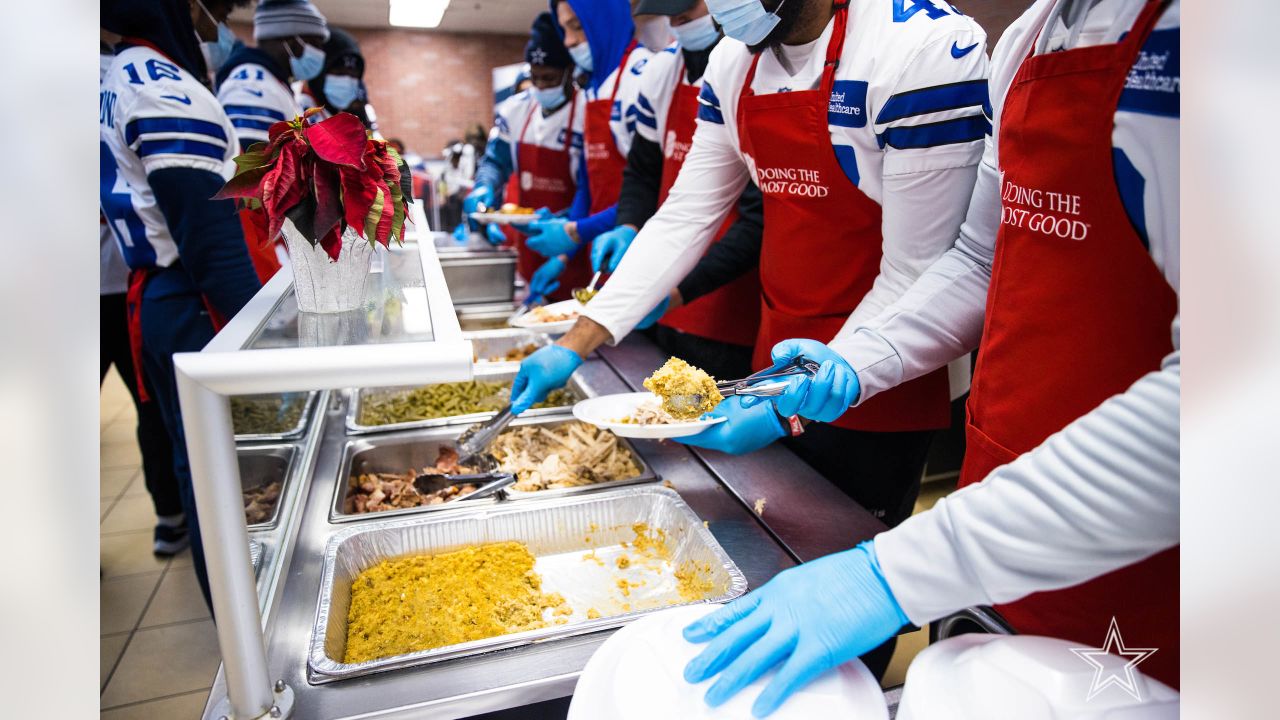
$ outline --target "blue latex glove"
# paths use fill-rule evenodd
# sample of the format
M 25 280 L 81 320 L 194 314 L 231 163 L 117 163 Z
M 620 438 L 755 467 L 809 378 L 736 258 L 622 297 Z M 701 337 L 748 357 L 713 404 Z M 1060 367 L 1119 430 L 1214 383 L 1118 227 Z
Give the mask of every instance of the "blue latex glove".
M 524 228 L 524 232 L 529 236 L 526 243 L 529 248 L 546 257 L 553 258 L 557 256 L 571 254 L 578 245 L 568 234 L 565 228 L 569 221 L 562 218 L 547 218 L 527 224 Z
M 610 273 L 614 272 L 632 242 L 637 235 L 637 231 L 626 225 L 621 225 L 598 236 L 592 242 L 591 259 L 593 271 Z
M 669 298 L 665 299 L 638 323 L 634 328 L 642 330 L 649 328 L 659 320 L 668 310 L 670 301 Z
M 539 349 L 521 362 L 518 373 L 513 382 L 511 397 L 513 398 L 512 409 L 517 416 L 527 410 L 533 405 L 546 399 L 549 392 L 565 385 L 574 371 L 582 364 L 583 360 L 576 352 L 562 346 L 553 344 Z
M 465 243 L 468 241 L 470 230 L 467 222 L 465 221 L 459 223 L 452 232 L 452 236 L 455 241 L 459 243 Z
M 697 643 L 711 641 L 707 648 L 686 666 L 683 677 L 692 684 L 721 673 L 705 696 L 709 706 L 719 706 L 774 666 L 783 665 L 753 703 L 752 712 L 757 718 L 771 714 L 794 692 L 826 671 L 878 647 L 909 622 L 893 595 L 878 565 L 873 540 L 854 547 L 783 571 L 765 585 L 684 628 L 685 639 Z
M 493 222 L 486 225 L 485 236 L 487 241 L 492 245 L 497 246 L 506 242 L 507 238 L 501 227 Z
M 775 366 L 780 366 L 801 355 L 820 364 L 821 368 L 815 377 L 797 376 L 788 379 L 789 386 L 783 394 L 772 399 L 779 414 L 788 417 L 796 415 L 822 422 L 831 422 L 843 415 L 858 399 L 860 386 L 856 373 L 845 359 L 824 343 L 808 339 L 789 339 L 776 344 L 771 352 Z M 749 406 L 762 402 L 761 398 L 747 398 Z
M 553 257 L 538 268 L 534 273 L 529 283 L 529 295 L 530 299 L 539 298 L 544 298 L 559 287 L 558 277 L 565 269 L 565 263 L 557 257 Z
M 487 185 L 483 184 L 477 184 L 469 194 L 465 198 L 463 204 L 463 210 L 468 216 L 472 213 L 479 211 L 479 206 L 482 202 L 486 207 L 491 207 L 494 202 L 495 194 L 493 189 Z
M 785 436 L 787 432 L 771 404 L 761 403 L 753 407 L 743 407 L 741 396 L 731 396 L 723 401 L 705 417 L 728 417 L 726 421 L 709 427 L 695 435 L 673 439 L 683 444 L 710 449 L 732 454 L 742 454 L 760 449 Z

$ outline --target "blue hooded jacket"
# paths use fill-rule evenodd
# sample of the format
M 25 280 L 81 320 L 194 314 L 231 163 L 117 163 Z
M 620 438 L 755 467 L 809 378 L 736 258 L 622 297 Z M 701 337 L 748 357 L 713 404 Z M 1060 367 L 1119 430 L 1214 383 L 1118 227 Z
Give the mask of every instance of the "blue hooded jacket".
M 634 36 L 635 28 L 629 0 L 550 0 L 549 6 L 556 30 L 563 40 L 564 32 L 555 10 L 559 2 L 568 2 L 580 21 L 592 52 L 593 68 L 588 84 L 591 90 L 597 90 L 607 78 L 621 63 L 624 55 Z

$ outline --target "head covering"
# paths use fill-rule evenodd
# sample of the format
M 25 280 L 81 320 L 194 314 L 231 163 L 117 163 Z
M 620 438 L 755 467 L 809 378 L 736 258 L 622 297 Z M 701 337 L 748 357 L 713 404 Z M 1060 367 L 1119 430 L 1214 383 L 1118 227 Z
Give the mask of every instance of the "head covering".
M 588 84 L 591 89 L 597 89 L 621 63 L 624 55 L 633 38 L 635 31 L 629 0 L 550 0 L 550 8 L 557 33 L 563 40 L 564 33 L 556 14 L 556 6 L 561 2 L 567 2 L 579 18 L 591 49 L 593 68 Z
M 325 18 L 309 0 L 260 0 L 254 14 L 254 36 L 256 41 L 313 35 L 317 35 L 328 41 L 330 34 Z
M 118 34 L 129 40 L 141 40 L 153 46 L 199 80 L 204 81 L 208 73 L 206 65 L 199 47 L 187 0 L 103 0 L 100 6 L 100 26 L 107 31 Z
M 363 77 L 365 68 L 365 62 L 358 42 L 349 32 L 336 27 L 329 27 L 330 37 L 323 47 L 326 57 L 322 76 L 336 69 L 348 69 L 354 71 L 357 77 Z M 318 82 L 323 83 L 322 77 Z
M 695 4 L 696 0 L 637 0 L 634 11 L 634 15 L 646 15 L 646 14 L 671 16 L 678 15 L 689 10 Z
M 531 65 L 541 65 L 559 68 L 567 68 L 573 65 L 573 60 L 565 48 L 561 34 L 557 30 L 556 22 L 550 13 L 544 12 L 536 17 L 532 25 L 530 38 L 525 49 L 524 59 Z

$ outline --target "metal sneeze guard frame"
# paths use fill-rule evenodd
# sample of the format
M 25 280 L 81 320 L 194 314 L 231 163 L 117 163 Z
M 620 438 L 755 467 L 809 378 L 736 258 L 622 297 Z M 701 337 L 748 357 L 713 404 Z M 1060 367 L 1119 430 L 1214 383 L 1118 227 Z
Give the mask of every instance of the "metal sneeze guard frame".
M 292 273 L 279 271 L 201 352 L 175 354 L 174 364 L 200 521 L 220 650 L 224 666 L 227 696 L 216 703 L 220 712 L 233 720 L 291 716 L 293 692 L 285 683 L 274 683 L 268 672 L 262 616 L 249 550 L 229 397 L 234 395 L 321 390 L 358 386 L 391 386 L 470 380 L 472 369 L 472 345 L 462 334 L 433 244 L 416 243 L 431 325 L 432 341 L 244 350 L 292 287 Z M 420 236 L 428 229 L 420 200 L 409 209 Z

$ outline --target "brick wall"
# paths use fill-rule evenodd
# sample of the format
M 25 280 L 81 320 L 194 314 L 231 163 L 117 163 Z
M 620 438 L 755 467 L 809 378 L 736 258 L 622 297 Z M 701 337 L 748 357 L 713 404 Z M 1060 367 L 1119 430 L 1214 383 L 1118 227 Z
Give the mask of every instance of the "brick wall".
M 1006 27 L 1031 5 L 1031 0 L 952 0 L 952 4 L 974 18 L 988 33 L 988 50 L 993 48 Z
M 492 67 L 522 61 L 525 36 L 482 34 L 460 34 L 394 29 L 349 29 L 359 42 L 366 61 L 366 82 L 382 133 L 387 137 L 399 137 L 411 149 L 426 157 L 438 156 L 441 149 L 448 140 L 462 137 L 468 125 L 479 121 L 487 130 L 492 124 Z M 238 36 L 248 42 L 252 40 L 252 26 L 233 22 L 232 27 Z

